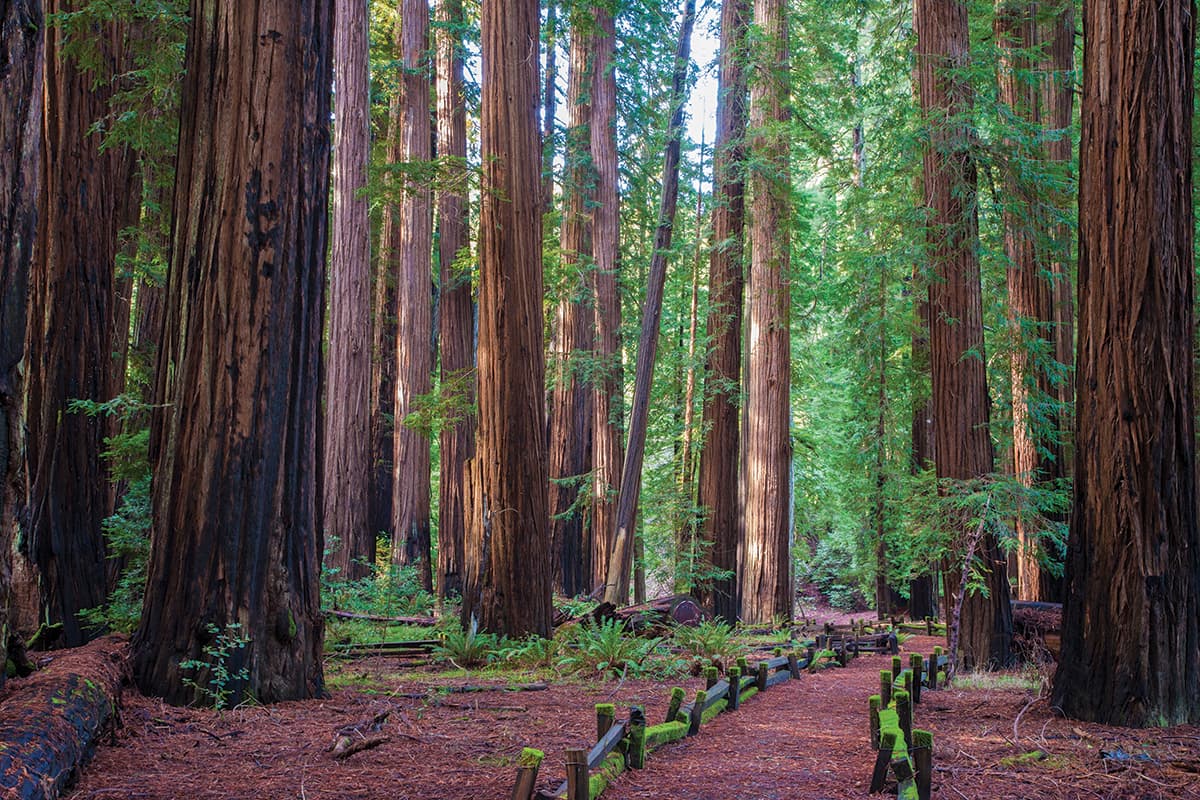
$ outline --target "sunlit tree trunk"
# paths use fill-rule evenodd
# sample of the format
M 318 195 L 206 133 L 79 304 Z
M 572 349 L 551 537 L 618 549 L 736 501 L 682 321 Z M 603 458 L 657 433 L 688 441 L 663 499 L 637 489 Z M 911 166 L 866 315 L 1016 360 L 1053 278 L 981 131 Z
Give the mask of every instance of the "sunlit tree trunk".
M 929 124 L 929 140 L 924 157 L 925 204 L 928 208 L 927 251 L 930 267 L 930 324 L 932 395 L 937 474 L 939 479 L 964 480 L 983 478 L 993 471 L 993 453 L 989 427 L 990 408 L 986 382 L 976 208 L 976 173 L 970 149 L 968 119 L 974 96 L 963 69 L 969 64 L 968 13 L 963 0 L 917 0 L 914 11 L 918 35 L 917 62 L 921 108 Z M 985 533 L 975 554 L 987 584 L 987 591 L 968 592 L 962 609 L 958 658 L 967 668 L 1008 663 L 1012 627 L 1010 599 L 1004 558 L 992 533 Z M 945 569 L 948 616 L 958 592 L 960 570 L 957 566 Z M 961 548 L 972 532 L 961 530 L 957 546 Z
M 241 2 L 237 0 L 193 0 L 183 92 L 167 317 L 160 355 L 151 454 L 156 459 L 153 534 L 142 620 L 132 643 L 132 667 L 141 690 L 180 705 L 201 699 L 185 679 L 208 685 L 212 673 L 180 668 L 183 660 L 212 661 L 206 652 L 220 632 L 248 640 L 226 662 L 231 703 L 250 696 L 263 703 L 317 696 L 323 691 L 319 574 L 322 545 L 320 371 L 327 232 L 333 3 L 328 0 Z
M 698 503 L 705 511 L 699 534 L 708 568 L 723 571 L 728 577 L 709 580 L 697 587 L 697 598 L 710 605 L 717 616 L 731 623 L 736 621 L 739 609 L 736 587 L 738 540 L 738 484 L 740 433 L 739 429 L 743 302 L 744 140 L 746 125 L 747 80 L 744 49 L 750 14 L 750 0 L 725 0 L 722 4 L 717 126 L 714 156 L 712 231 L 713 246 L 709 258 L 709 312 L 706 327 L 710 348 L 706 361 L 702 429 L 704 433 L 698 475 Z
M 1061 659 L 1053 689 L 1053 704 L 1072 717 L 1113 725 L 1164 726 L 1200 721 L 1200 528 L 1197 524 L 1193 384 L 1193 80 L 1195 4 L 1184 0 L 1157 3 L 1152 10 L 1129 0 L 1097 0 L 1086 4 L 1079 213 L 1079 367 L 1074 502 L 1068 551 Z
M 545 37 L 546 58 L 544 76 L 544 89 L 542 97 L 542 148 L 543 156 L 542 171 L 543 213 L 548 213 L 553 210 L 555 140 L 557 105 L 557 42 L 559 34 L 558 27 L 558 4 L 553 0 L 546 0 L 546 16 Z
M 24 418 L 22 406 L 23 372 L 29 277 L 37 225 L 37 202 L 40 179 L 40 130 L 43 96 L 42 87 L 43 9 L 40 0 L 12 0 L 0 4 L 0 50 L 7 54 L 9 68 L 0 72 L 0 141 L 6 144 L 0 151 L 0 251 L 0 481 L 0 547 L 5 556 L 0 559 L 0 662 L 7 660 L 7 644 L 12 633 L 9 616 L 9 591 L 12 572 L 11 555 L 25 501 L 24 480 Z
M 764 40 L 752 57 L 758 67 L 751 82 L 749 146 L 758 167 L 750 172 L 750 192 L 753 202 L 750 218 L 750 289 L 744 477 L 746 490 L 744 548 L 740 576 L 742 621 L 756 625 L 791 619 L 793 596 L 790 563 L 790 364 L 789 146 L 785 134 L 772 128 L 786 121 L 789 92 L 787 25 L 783 0 L 754 0 L 754 22 Z
M 535 54 L 539 23 L 538 0 L 485 0 L 482 4 L 481 195 L 478 381 L 479 415 L 475 457 L 469 465 L 471 507 L 468 512 L 463 622 L 477 620 L 483 629 L 511 635 L 550 634 L 552 616 L 544 398 L 541 162 L 538 118 L 539 64 Z
M 697 559 L 696 520 L 693 514 L 696 497 L 696 460 L 695 447 L 696 431 L 695 410 L 698 379 L 697 356 L 699 329 L 699 303 L 703 238 L 703 155 L 704 145 L 702 136 L 701 147 L 701 174 L 697 181 L 697 192 L 695 246 L 689 290 L 690 297 L 687 336 L 682 398 L 683 412 L 679 465 L 679 491 L 684 505 L 676 534 L 676 549 L 675 592 L 680 593 L 691 591 L 695 578 Z
M 368 11 L 366 0 L 337 0 L 335 16 L 334 67 L 337 90 L 334 100 L 332 255 L 330 266 L 329 331 L 325 409 L 323 486 L 325 537 L 337 539 L 325 565 L 337 569 L 339 579 L 358 579 L 368 574 L 375 555 L 375 534 L 369 522 L 370 464 L 369 398 L 371 343 L 370 316 L 371 293 L 370 222 L 367 200 L 363 195 L 369 158 Z
M 430 512 L 431 498 L 430 440 L 425 433 L 405 426 L 405 418 L 416 409 L 415 399 L 432 391 L 432 194 L 428 181 L 416 175 L 405 182 L 399 207 L 398 262 L 396 290 L 397 325 L 396 336 L 397 370 L 394 413 L 392 562 L 415 567 L 423 588 L 432 589 Z M 402 20 L 400 26 L 401 82 L 401 160 L 417 167 L 432 160 L 430 105 L 429 0 L 401 0 Z
M 438 195 L 440 290 L 439 329 L 442 385 L 461 385 L 463 402 L 469 406 L 474 402 L 474 310 L 470 263 L 466 259 L 470 253 L 467 187 L 467 148 L 462 46 L 463 0 L 439 0 L 436 37 L 437 66 L 438 154 L 451 165 L 456 179 Z M 464 468 L 474 453 L 475 419 L 469 414 L 453 426 L 445 428 L 440 435 L 441 462 L 439 515 L 438 592 L 442 599 L 463 593 L 465 516 Z

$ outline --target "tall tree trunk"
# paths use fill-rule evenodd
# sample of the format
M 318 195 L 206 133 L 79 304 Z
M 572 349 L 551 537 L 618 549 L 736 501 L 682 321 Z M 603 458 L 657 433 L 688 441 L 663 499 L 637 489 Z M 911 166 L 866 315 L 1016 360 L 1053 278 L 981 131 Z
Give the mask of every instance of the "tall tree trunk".
M 340 579 L 359 579 L 369 574 L 375 557 L 375 535 L 368 516 L 371 468 L 369 423 L 371 266 L 370 223 L 367 199 L 360 194 L 366 183 L 369 154 L 368 11 L 366 0 L 338 0 L 335 7 L 334 68 L 338 90 L 334 98 L 333 197 L 329 311 L 330 315 L 325 406 L 323 491 L 325 535 L 338 540 L 325 565 L 336 568 Z
M 700 174 L 697 179 L 695 246 L 690 285 L 690 299 L 686 350 L 687 356 L 682 396 L 683 412 L 680 454 L 679 490 L 683 505 L 683 513 L 676 534 L 675 592 L 679 593 L 690 592 L 694 583 L 698 561 L 696 533 L 698 524 L 693 511 L 696 500 L 695 413 L 695 398 L 698 378 L 696 361 L 699 330 L 699 295 L 703 233 L 703 160 L 704 144 L 702 135 L 700 150 Z
M 466 578 L 463 608 L 464 623 L 476 619 L 483 629 L 511 635 L 550 633 L 552 616 L 544 398 L 543 300 L 541 214 L 542 205 L 538 115 L 539 61 L 529 57 L 529 44 L 538 42 L 539 0 L 484 0 L 482 7 L 482 87 L 481 110 L 482 165 L 480 257 L 477 454 L 470 464 L 471 506 L 468 512 Z
M 610 556 L 604 594 L 604 600 L 621 606 L 628 602 L 630 583 L 630 571 L 633 565 L 635 531 L 648 420 L 650 393 L 657 348 L 667 265 L 678 201 L 679 170 L 684 108 L 687 98 L 686 80 L 690 62 L 690 42 L 695 16 L 695 0 L 685 0 L 675 61 L 671 95 L 671 114 L 663 172 L 664 180 L 640 336 L 628 442 L 623 468 Z
M 699 535 L 708 567 L 728 577 L 713 578 L 697 587 L 696 595 L 720 618 L 735 623 L 740 608 L 736 589 L 739 519 L 738 485 L 740 442 L 739 419 L 744 279 L 743 275 L 744 173 L 747 85 L 745 50 L 750 13 L 750 0 L 724 0 L 722 4 L 717 126 L 714 148 L 714 175 L 711 252 L 709 259 L 709 312 L 706 329 L 711 348 L 706 360 L 706 378 L 702 416 L 703 443 L 701 450 L 698 483 L 698 505 L 705 509 Z
M 571 14 L 570 55 L 567 103 L 569 118 L 566 139 L 561 245 L 560 249 L 562 281 L 558 289 L 557 315 L 552 352 L 554 358 L 550 404 L 549 435 L 549 506 L 555 587 L 569 597 L 586 590 L 586 576 L 590 576 L 591 545 L 585 527 L 579 483 L 590 470 L 591 391 L 583 379 L 592 337 L 591 304 L 586 296 L 590 287 L 591 220 L 594 186 L 591 152 L 591 93 L 594 59 L 592 51 L 594 16 L 590 9 L 578 9 Z
M 9 593 L 12 576 L 11 556 L 24 506 L 25 423 L 22 406 L 23 372 L 30 267 L 34 257 L 33 244 L 37 229 L 37 204 L 40 181 L 44 17 L 41 0 L 9 0 L 0 4 L 0 50 L 6 54 L 9 68 L 0 72 L 0 140 L 6 144 L 0 151 L 0 353 L 0 544 L 0 559 L 0 661 L 6 661 L 8 640 L 14 633 L 9 616 Z
M 114 383 L 113 341 L 115 320 L 114 276 L 119 227 L 119 199 L 130 164 L 125 148 L 113 147 L 101 153 L 102 136 L 91 128 L 108 112 L 121 28 L 112 22 L 97 33 L 101 72 L 83 72 L 75 58 L 63 52 L 65 33 L 60 26 L 46 32 L 43 180 L 40 256 L 33 272 L 30 300 L 28 378 L 29 533 L 24 550 L 35 570 L 42 618 L 64 623 L 64 644 L 76 647 L 96 632 L 84 627 L 76 615 L 83 609 L 99 606 L 106 597 L 105 546 L 100 523 L 109 512 L 111 493 L 100 454 L 107 427 L 105 419 L 68 410 L 72 400 L 107 401 Z M 80 2 L 52 0 L 46 4 L 47 15 L 79 11 Z
M 216 631 L 231 634 L 231 623 L 248 642 L 226 659 L 232 703 L 250 695 L 264 703 L 317 696 L 323 691 L 319 574 L 322 544 L 320 370 L 326 256 L 333 3 L 326 0 L 281 1 L 193 0 L 182 102 L 174 233 L 168 283 L 168 311 L 161 351 L 151 456 L 157 459 L 152 543 L 143 616 L 132 646 L 133 671 L 142 690 L 178 704 L 198 700 L 185 678 L 206 685 L 214 677 L 207 668 L 192 674 L 179 667 L 182 660 L 206 660 Z
M 555 0 L 546 0 L 546 16 L 545 39 L 546 57 L 542 111 L 543 115 L 542 142 L 542 173 L 543 213 L 550 213 L 553 208 L 555 140 L 557 104 L 557 42 L 559 33 L 558 28 L 558 7 Z
M 789 92 L 787 25 L 783 0 L 754 0 L 754 23 L 765 39 L 756 57 L 758 69 L 751 85 L 749 146 L 756 160 L 765 166 L 750 173 L 750 190 L 753 201 L 750 223 L 751 252 L 745 448 L 745 543 L 740 575 L 742 620 L 753 625 L 791 619 L 793 594 L 790 565 L 790 468 L 792 451 L 790 441 L 790 269 L 789 146 L 784 134 L 776 128 L 786 121 Z
M 911 339 L 912 359 L 912 387 L 911 394 L 913 406 L 911 429 L 911 468 L 913 476 L 935 466 L 934 422 L 931 396 L 929 392 L 930 349 L 929 332 L 929 292 L 924 270 L 918 265 L 913 272 L 913 294 L 916 307 L 916 317 Z M 912 619 L 938 618 L 936 568 L 931 566 L 925 574 L 920 574 L 910 580 L 909 589 L 910 595 L 909 612 Z M 918 184 L 918 197 L 922 194 Z
M 462 46 L 463 0 L 441 0 L 438 5 L 438 28 L 436 33 L 438 138 L 438 151 L 459 177 L 438 194 L 440 289 L 439 333 L 441 358 L 440 377 L 443 386 L 461 384 L 464 404 L 473 407 L 475 394 L 474 349 L 474 310 L 470 267 L 463 257 L 469 255 L 466 116 Z M 438 590 L 440 599 L 463 594 L 465 518 L 464 468 L 475 451 L 475 418 L 467 414 L 453 426 L 443 429 L 440 435 L 441 458 L 439 515 Z
M 928 208 L 927 251 L 930 262 L 930 326 L 932 391 L 937 478 L 959 481 L 983 478 L 993 471 L 993 453 L 989 427 L 990 412 L 985 369 L 976 208 L 976 172 L 970 149 L 968 120 L 974 96 L 964 71 L 969 63 L 967 6 L 960 0 L 917 0 L 914 8 L 921 107 L 930 127 L 924 158 L 925 203 Z M 1004 558 L 992 533 L 985 533 L 975 556 L 987 582 L 988 592 L 968 592 L 962 610 L 958 657 L 965 668 L 1009 663 L 1012 624 L 1009 591 Z M 957 597 L 960 569 L 953 567 L 945 569 L 946 598 Z M 970 532 L 963 530 L 956 546 L 962 547 Z
M 1193 384 L 1193 80 L 1195 4 L 1186 0 L 1158 3 L 1152 10 L 1128 0 L 1097 0 L 1085 5 L 1081 156 L 1079 296 L 1080 307 L 1079 368 L 1074 504 L 1068 553 L 1061 661 L 1053 686 L 1053 701 L 1066 715 L 1111 725 L 1164 726 L 1200 721 L 1200 528 L 1197 524 Z
M 592 237 L 592 277 L 594 340 L 592 383 L 592 408 L 593 416 L 591 573 L 585 576 L 588 589 L 593 590 L 605 584 L 615 527 L 616 500 L 619 495 L 623 461 L 624 399 L 620 296 L 618 276 L 619 233 L 618 164 L 616 132 L 615 20 L 604 4 L 596 4 L 593 37 L 594 66 L 593 70 L 591 144 L 595 183 Z
M 406 181 L 399 209 L 400 240 L 397 297 L 395 420 L 393 467 L 393 563 L 415 567 L 423 588 L 432 590 L 431 549 L 431 474 L 430 441 L 426 434 L 405 426 L 404 419 L 416 409 L 415 400 L 432 389 L 432 195 L 428 183 L 416 176 Z M 402 161 L 415 165 L 430 162 L 432 155 L 430 107 L 429 0 L 401 0 Z

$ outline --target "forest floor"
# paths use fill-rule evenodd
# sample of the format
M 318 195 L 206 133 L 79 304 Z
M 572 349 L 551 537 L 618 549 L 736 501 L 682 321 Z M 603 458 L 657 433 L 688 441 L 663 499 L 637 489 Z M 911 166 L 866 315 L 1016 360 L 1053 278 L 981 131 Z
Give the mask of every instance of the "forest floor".
M 632 704 L 642 705 L 651 724 L 664 719 L 671 685 L 702 689 L 702 678 L 671 682 L 554 678 L 543 691 L 509 691 L 515 685 L 547 676 L 451 672 L 436 666 L 403 667 L 392 657 L 329 662 L 331 690 L 329 699 L 217 711 L 170 707 L 129 690 L 124 697 L 120 726 L 99 749 L 68 798 L 182 798 L 204 800 L 250 797 L 261 798 L 432 800 L 499 799 L 511 796 L 516 760 L 523 747 L 543 749 L 542 787 L 562 781 L 565 748 L 590 746 L 595 738 L 594 703 L 616 702 L 620 718 Z M 1200 800 L 1200 727 L 1137 730 L 1078 723 L 1054 715 L 1041 693 L 1047 669 L 961 677 L 953 689 L 924 693 L 914 712 L 914 725 L 935 734 L 933 797 L 1039 800 L 1066 798 L 1162 798 Z M 706 725 L 698 736 L 656 749 L 643 770 L 625 772 L 603 795 L 608 799 L 663 798 L 670 800 L 835 800 L 865 798 L 875 757 L 868 740 L 867 697 L 878 691 L 879 671 L 891 665 L 887 656 L 863 655 L 844 668 L 828 669 L 783 683 Z M 339 762 L 327 752 L 337 729 L 385 710 L 391 713 L 383 729 L 390 741 Z M 922 636 L 905 640 L 902 650 L 928 654 L 942 639 Z M 468 685 L 484 691 L 446 693 L 447 687 Z

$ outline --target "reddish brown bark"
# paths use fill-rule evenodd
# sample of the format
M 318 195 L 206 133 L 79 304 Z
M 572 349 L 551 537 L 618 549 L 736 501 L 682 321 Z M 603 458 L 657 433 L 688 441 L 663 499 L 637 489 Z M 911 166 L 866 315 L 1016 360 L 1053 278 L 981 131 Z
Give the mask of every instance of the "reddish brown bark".
M 1079 212 L 1079 368 L 1074 503 L 1068 554 L 1061 658 L 1053 689 L 1053 703 L 1070 716 L 1112 725 L 1161 726 L 1200 721 L 1200 527 L 1197 523 L 1193 383 L 1193 81 L 1195 4 L 1184 0 L 1147 5 L 1127 0 L 1099 0 L 1086 5 Z
M 440 0 L 437 11 L 439 26 L 436 33 L 438 138 L 438 154 L 450 160 L 463 183 L 452 181 L 451 188 L 438 193 L 440 295 L 439 330 L 442 384 L 464 382 L 467 402 L 474 401 L 474 311 L 470 266 L 455 263 L 469 254 L 468 203 L 466 192 L 467 148 L 461 29 L 464 19 L 462 0 Z M 475 419 L 469 416 L 440 433 L 441 462 L 438 543 L 438 592 L 441 599 L 462 594 L 464 573 L 465 517 L 464 468 L 474 453 Z
M 738 484 L 740 436 L 739 426 L 743 304 L 744 138 L 746 125 L 747 79 L 744 63 L 745 40 L 750 16 L 750 0 L 724 0 L 722 6 L 717 128 L 714 150 L 714 177 L 712 227 L 713 247 L 709 258 L 710 308 L 706 328 L 711 347 L 706 362 L 702 428 L 705 432 L 701 450 L 698 481 L 698 504 L 706 510 L 698 536 L 708 551 L 702 554 L 713 569 L 725 571 L 730 577 L 710 580 L 697 588 L 697 598 L 710 605 L 717 616 L 732 623 L 739 612 L 735 579 L 738 545 Z
M 531 44 L 538 42 L 539 6 L 537 0 L 484 0 L 482 7 L 482 94 L 481 109 L 482 167 L 480 254 L 477 454 L 469 467 L 471 498 L 467 529 L 467 572 L 463 608 L 464 623 L 477 620 L 483 629 L 511 635 L 550 633 L 552 612 L 547 503 L 548 476 L 545 439 L 540 135 L 538 121 L 539 63 L 528 55 Z
M 337 90 L 334 100 L 334 152 L 329 308 L 330 317 L 326 375 L 323 490 L 325 535 L 331 551 L 324 563 L 337 571 L 338 579 L 358 579 L 368 574 L 375 558 L 375 533 L 369 525 L 370 458 L 369 401 L 371 340 L 370 317 L 371 292 L 370 221 L 367 200 L 361 193 L 366 183 L 370 145 L 369 114 L 367 3 L 363 0 L 346 0 L 335 5 L 334 67 Z
M 326 247 L 333 3 L 325 0 L 247 4 L 234 0 L 196 0 L 189 30 L 175 201 L 175 223 L 167 291 L 168 309 L 160 360 L 151 456 L 157 459 L 154 492 L 154 525 L 143 616 L 133 642 L 132 665 L 140 688 L 176 704 L 198 700 L 185 678 L 208 684 L 208 670 L 181 670 L 182 660 L 211 661 L 212 631 L 236 622 L 248 643 L 227 659 L 232 703 L 250 695 L 264 703 L 319 695 L 323 690 L 319 574 L 322 544 L 320 362 Z
M 543 160 L 542 169 L 543 213 L 549 213 L 553 208 L 555 139 L 557 104 L 557 51 L 558 27 L 558 4 L 552 0 L 547 0 L 545 36 L 546 62 L 544 76 L 544 91 L 542 97 L 542 107 L 543 119 L 542 140 Z
M 927 250 L 930 267 L 930 330 L 932 393 L 937 477 L 957 481 L 983 478 L 993 471 L 993 453 L 989 427 L 990 412 L 985 370 L 977 221 L 975 205 L 976 177 L 967 123 L 974 96 L 963 70 L 969 65 L 967 8 L 960 0 L 917 0 L 913 11 L 918 35 L 917 62 L 920 103 L 929 125 L 929 141 L 924 154 L 924 195 L 928 209 Z M 1005 562 L 993 534 L 984 534 L 977 554 L 989 591 L 968 593 L 962 613 L 958 656 L 966 667 L 1008 663 L 1012 624 Z M 959 567 L 945 569 L 945 586 L 948 610 L 957 596 Z M 955 546 L 962 547 L 969 532 L 963 529 Z

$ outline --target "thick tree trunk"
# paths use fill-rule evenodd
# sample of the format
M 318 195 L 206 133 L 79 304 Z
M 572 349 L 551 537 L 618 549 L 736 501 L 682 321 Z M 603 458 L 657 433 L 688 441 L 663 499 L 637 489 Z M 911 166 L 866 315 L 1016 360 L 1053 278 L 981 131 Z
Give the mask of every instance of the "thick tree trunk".
M 432 590 L 431 549 L 431 476 L 430 441 L 426 433 L 406 427 L 404 420 L 415 409 L 415 399 L 432 391 L 432 377 L 432 192 L 427 182 L 416 177 L 406 183 L 400 202 L 397 301 L 395 420 L 393 460 L 393 507 L 392 555 L 393 563 L 415 567 L 423 588 Z M 402 114 L 402 161 L 416 165 L 432 160 L 430 105 L 429 0 L 401 0 L 403 18 L 400 27 Z
M 115 303 L 114 280 L 122 195 L 131 162 L 121 146 L 101 152 L 102 135 L 91 127 L 107 113 L 121 30 L 111 23 L 98 33 L 101 74 L 82 71 L 74 58 L 63 53 L 65 32 L 56 26 L 46 32 L 43 179 L 40 255 L 32 276 L 28 344 L 29 531 L 24 551 L 35 570 L 42 619 L 64 622 L 64 644 L 76 647 L 95 633 L 78 621 L 79 610 L 99 606 L 106 598 L 105 546 L 101 526 L 112 500 L 101 455 L 106 419 L 68 410 L 72 400 L 107 401 L 113 388 Z M 46 14 L 77 11 L 81 4 L 72 0 L 49 0 Z
M 740 434 L 739 427 L 743 304 L 744 140 L 746 125 L 747 80 L 744 51 L 750 15 L 750 0 L 725 0 L 722 4 L 717 130 L 714 146 L 714 175 L 712 229 L 713 246 L 709 258 L 709 312 L 706 327 L 710 347 L 705 370 L 706 378 L 701 428 L 704 433 L 699 465 L 698 503 L 705 511 L 699 535 L 710 570 L 723 572 L 727 577 L 714 578 L 697 588 L 696 597 L 727 623 L 736 621 L 739 609 L 736 587 L 739 517 L 738 488 Z
M 528 54 L 538 40 L 539 4 L 537 0 L 484 0 L 482 7 L 482 85 L 481 116 L 482 162 L 479 315 L 479 421 L 476 456 L 470 464 L 471 502 L 467 531 L 467 572 L 463 608 L 464 623 L 477 620 L 483 629 L 511 635 L 550 634 L 552 614 L 545 431 L 541 209 L 542 205 L 538 115 L 539 63 Z
M 624 401 L 620 293 L 618 283 L 619 230 L 618 167 L 616 124 L 615 21 L 603 4 L 596 4 L 594 24 L 591 147 L 595 181 L 592 238 L 592 279 L 594 335 L 592 386 L 592 410 L 593 416 L 591 573 L 585 576 L 589 590 L 594 590 L 605 583 L 615 527 L 616 501 L 620 491 L 623 460 Z
M 620 605 L 628 603 L 631 571 L 634 560 L 634 541 L 649 411 L 650 393 L 657 348 L 667 265 L 678 201 L 679 169 L 684 108 L 687 98 L 686 80 L 690 62 L 690 41 L 695 15 L 695 0 L 685 0 L 675 61 L 671 95 L 672 110 L 663 170 L 664 180 L 640 336 L 628 442 L 623 468 L 604 594 L 604 601 Z
M 466 115 L 461 31 L 464 23 L 463 0 L 441 0 L 438 5 L 439 26 L 436 33 L 438 136 L 438 155 L 451 160 L 462 182 L 455 181 L 438 195 L 440 296 L 439 331 L 441 360 L 440 375 L 442 385 L 462 383 L 464 402 L 473 407 L 475 394 L 474 349 L 474 313 L 470 264 L 457 261 L 469 255 Z M 463 594 L 465 518 L 464 468 L 475 450 L 475 418 L 470 415 L 440 433 L 441 470 L 440 479 L 438 570 L 438 592 L 441 599 Z
M 963 72 L 969 61 L 967 6 L 960 0 L 917 0 L 914 12 L 918 34 L 917 61 L 921 106 L 931 128 L 924 158 L 925 204 L 931 213 L 927 230 L 927 253 L 930 260 L 930 325 L 932 392 L 937 474 L 939 479 L 970 480 L 990 475 L 993 465 L 984 351 L 976 208 L 976 174 L 969 141 L 968 120 L 974 96 Z M 984 534 L 977 557 L 989 591 L 968 593 L 962 613 L 959 657 L 966 668 L 1008 663 L 1012 624 L 1005 561 L 992 534 Z M 946 598 L 957 597 L 959 568 L 950 566 L 945 570 Z M 961 548 L 969 533 L 963 530 L 957 546 Z
M 180 669 L 181 660 L 211 660 L 204 650 L 233 623 L 249 642 L 228 659 L 232 703 L 250 695 L 264 703 L 317 696 L 323 691 L 319 574 L 322 545 L 320 359 L 326 248 L 333 3 L 328 0 L 247 4 L 234 0 L 194 0 L 183 94 L 173 245 L 168 283 L 168 313 L 160 356 L 152 455 L 156 459 L 153 535 L 143 616 L 133 643 L 133 669 L 140 688 L 176 704 L 198 699 L 185 677 L 206 684 L 211 675 Z
M 37 229 L 37 201 L 41 176 L 40 133 L 43 96 L 42 88 L 44 19 L 41 0 L 10 0 L 0 3 L 0 50 L 7 54 L 9 69 L 0 72 L 0 141 L 6 144 L 0 151 L 0 342 L 0 552 L 11 555 L 25 501 L 24 479 L 25 447 L 22 400 L 24 355 L 30 268 L 34 257 L 33 244 Z M 12 631 L 9 615 L 9 591 L 12 574 L 11 556 L 0 558 L 0 664 L 7 660 L 7 644 Z
M 1113 725 L 1163 726 L 1200 721 L 1200 528 L 1197 524 L 1193 384 L 1193 256 L 1192 159 L 1194 3 L 1182 0 L 1157 4 L 1152 10 L 1130 0 L 1096 0 L 1085 7 L 1084 87 L 1082 105 L 1079 292 L 1080 318 L 1075 489 L 1068 557 L 1061 657 L 1052 699 L 1069 716 Z
M 371 269 L 369 208 L 361 192 L 366 183 L 370 144 L 368 66 L 368 12 L 366 0 L 338 0 L 335 13 L 334 68 L 338 90 L 334 99 L 332 254 L 330 266 L 329 331 L 325 408 L 323 489 L 325 536 L 336 539 L 325 565 L 337 569 L 338 579 L 359 579 L 369 574 L 375 557 L 375 532 L 371 529 L 368 517 L 371 467 L 369 422 Z
M 591 544 L 585 524 L 579 481 L 585 478 L 591 467 L 591 391 L 583 379 L 592 340 L 591 304 L 587 296 L 590 285 L 591 220 L 594 188 L 591 151 L 591 96 L 594 62 L 592 50 L 594 18 L 590 9 L 578 9 L 571 14 L 570 55 L 567 101 L 569 118 L 566 141 L 560 257 L 562 279 L 560 283 L 552 349 L 550 412 L 548 437 L 550 486 L 549 507 L 555 588 L 570 597 L 589 590 Z
M 778 619 L 791 620 L 793 594 L 790 564 L 790 471 L 792 451 L 790 441 L 790 269 L 789 146 L 784 134 L 772 128 L 786 122 L 789 92 L 787 25 L 783 0 L 754 0 L 754 23 L 765 37 L 760 51 L 755 55 L 758 68 L 751 84 L 749 145 L 756 161 L 771 165 L 751 172 L 750 191 L 753 201 L 750 223 L 751 245 L 748 354 L 744 476 L 746 490 L 744 548 L 740 575 L 742 620 L 751 624 L 767 624 Z

